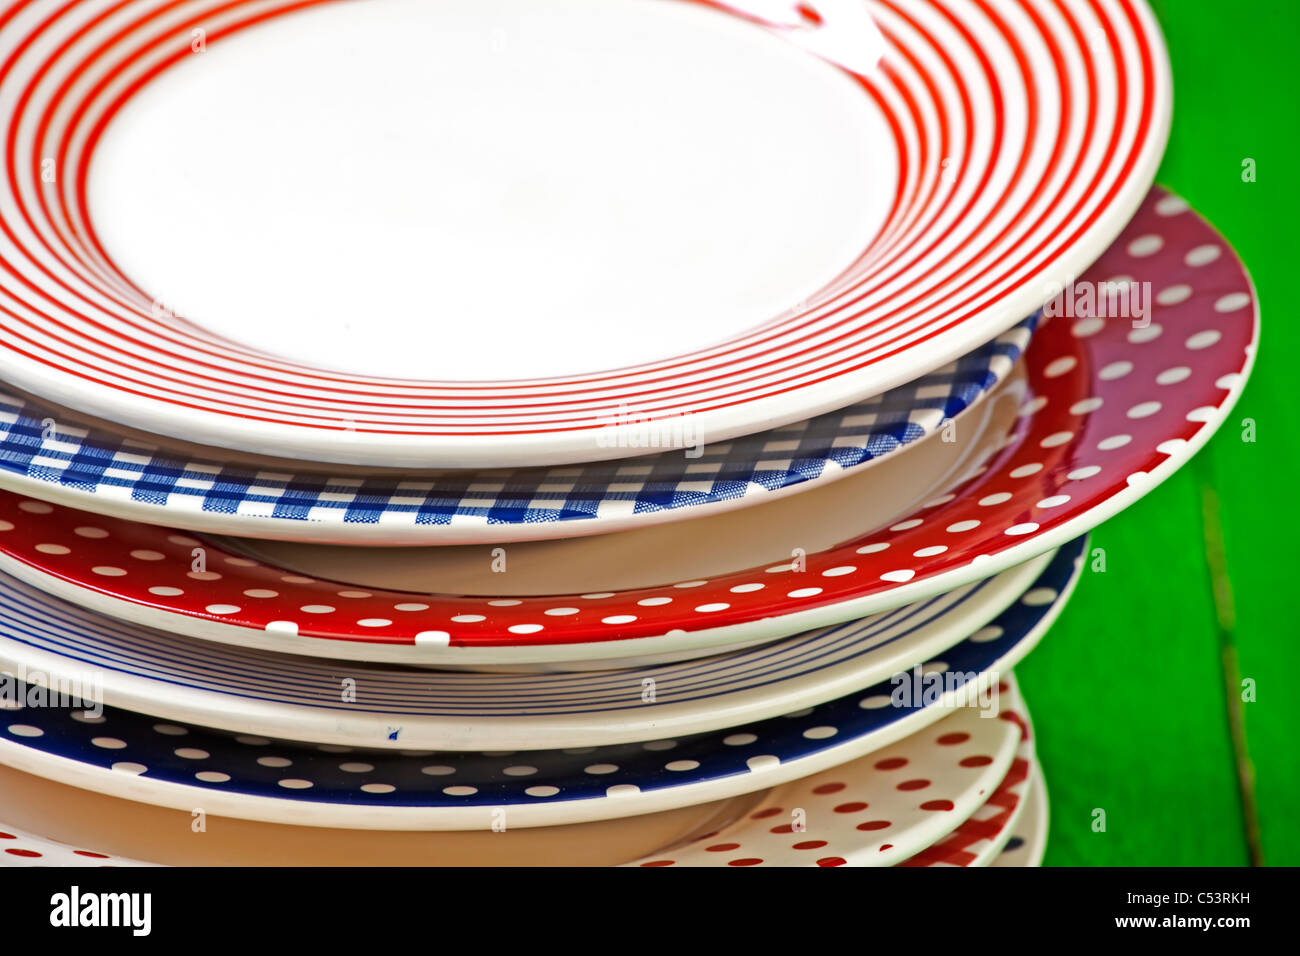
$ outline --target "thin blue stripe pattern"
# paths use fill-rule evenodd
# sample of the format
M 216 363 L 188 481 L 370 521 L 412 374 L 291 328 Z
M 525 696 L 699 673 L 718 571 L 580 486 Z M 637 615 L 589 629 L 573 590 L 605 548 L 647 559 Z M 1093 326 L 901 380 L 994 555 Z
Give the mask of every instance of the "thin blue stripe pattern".
M 0 573 L 0 661 L 26 661 L 23 651 L 47 652 L 58 656 L 58 672 L 65 675 L 113 672 L 221 696 L 224 706 L 238 706 L 238 700 L 309 707 L 327 713 L 327 721 L 358 714 L 393 716 L 526 718 L 543 715 L 593 715 L 626 709 L 638 699 L 643 679 L 654 679 L 658 704 L 703 702 L 821 673 L 901 641 L 979 598 L 989 579 L 919 602 L 842 625 L 810 631 L 791 638 L 714 657 L 604 672 L 495 674 L 449 673 L 375 664 L 349 663 L 345 671 L 363 691 L 356 700 L 342 701 L 338 684 L 344 671 L 335 661 L 290 656 L 190 639 L 97 615 Z
M 340 527 L 383 524 L 389 527 L 515 525 L 570 522 L 697 507 L 784 489 L 874 460 L 939 429 L 1003 379 L 1026 347 L 1039 317 L 1034 316 L 958 361 L 887 393 L 818 417 L 727 442 L 705 444 L 699 457 L 686 457 L 681 450 L 584 465 L 435 475 L 390 473 L 353 477 L 306 471 L 270 471 L 198 457 L 186 457 L 103 426 L 86 426 L 59 418 L 62 413 L 31 398 L 0 390 L 0 477 L 9 489 L 41 497 L 41 486 L 63 486 L 106 501 L 143 503 L 163 510 L 160 519 L 182 523 L 185 512 L 237 516 L 290 523 L 323 523 Z
M 488 808 L 511 805 L 619 799 L 612 788 L 635 787 L 641 791 L 664 791 L 746 774 L 775 759 L 787 765 L 869 737 L 923 708 L 940 705 L 922 695 L 905 704 L 890 705 L 896 682 L 887 680 L 850 695 L 788 715 L 718 731 L 665 740 L 570 750 L 519 751 L 512 753 L 365 751 L 356 748 L 316 747 L 163 722 L 151 717 L 107 706 L 91 723 L 82 712 L 47 705 L 0 710 L 0 739 L 9 745 L 105 770 L 124 762 L 143 777 L 245 796 L 352 806 L 421 808 Z M 1082 538 L 1063 546 L 1029 591 L 977 635 L 943 652 L 942 661 L 956 688 L 996 665 L 1020 642 L 1036 638 L 1067 596 L 1081 566 L 1087 540 Z M 287 789 L 279 782 L 287 779 L 309 783 L 304 789 Z M 1055 592 L 1056 600 L 1042 601 L 1043 588 Z M 109 749 L 95 742 L 111 739 Z M 14 681 L 19 695 L 26 686 Z

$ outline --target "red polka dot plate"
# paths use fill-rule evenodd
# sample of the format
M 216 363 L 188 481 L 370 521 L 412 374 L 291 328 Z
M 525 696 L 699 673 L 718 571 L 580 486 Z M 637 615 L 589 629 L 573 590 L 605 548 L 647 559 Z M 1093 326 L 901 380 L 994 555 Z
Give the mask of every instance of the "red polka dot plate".
M 989 801 L 936 846 L 964 843 L 978 830 L 980 834 L 962 861 L 930 862 L 929 848 L 898 865 L 1034 866 L 1041 860 L 1046 834 L 1046 802 L 1040 768 L 1032 760 L 1018 753 L 1011 769 Z M 59 866 L 129 866 L 152 865 L 141 860 L 83 848 L 55 840 L 0 822 L 0 867 Z M 297 865 L 292 853 L 285 853 L 281 859 L 285 865 Z M 822 857 L 826 865 L 840 865 L 841 857 Z M 710 836 L 708 845 L 717 846 L 717 837 Z M 624 823 L 636 827 L 638 819 L 634 818 Z M 553 847 L 549 866 L 556 858 Z M 817 842 L 809 838 L 805 844 Z M 539 862 L 540 854 L 531 862 Z
M 1030 805 L 1040 774 L 1040 769 L 1034 760 L 1032 744 L 1023 745 L 1011 768 L 992 796 L 967 819 L 960 824 L 952 834 L 898 865 L 906 867 L 951 866 L 980 868 L 993 865 L 1015 837 L 1015 833 L 1032 809 Z
M 0 98 L 12 105 L 4 151 L 0 378 L 49 401 L 160 435 L 292 459 L 401 467 L 514 467 L 629 457 L 650 432 L 679 448 L 683 428 L 711 443 L 812 416 L 897 386 L 975 349 L 1040 306 L 1046 284 L 1076 275 L 1114 239 L 1148 190 L 1167 139 L 1171 78 L 1158 26 L 1143 0 L 871 0 L 868 4 L 555 0 L 543 16 L 526 0 L 451 5 L 402 0 L 357 5 L 308 0 L 77 0 L 62 5 L 12 4 L 0 17 Z
M 118 622 L 58 600 L 0 574 L 0 673 L 21 674 L 46 686 L 81 675 L 106 705 L 180 722 L 307 743 L 403 750 L 526 750 L 604 746 L 708 732 L 786 714 L 851 693 L 932 660 L 984 629 L 1002 631 L 1010 626 L 1000 615 L 1017 602 L 1051 603 L 1070 580 L 1069 562 L 1048 554 L 987 580 L 890 612 L 755 647 L 678 663 L 625 666 L 603 673 L 446 673 L 397 665 L 353 664 L 222 646 Z M 1066 554 L 1078 557 L 1085 544 L 1074 541 Z
M 942 840 L 941 844 L 957 845 L 957 834 L 978 829 L 982 835 L 976 842 L 984 845 L 968 855 L 970 862 L 928 862 L 928 849 L 899 865 L 1023 866 L 1038 865 L 1045 836 L 1046 805 L 1042 790 L 1041 772 L 1037 765 L 1018 754 L 1011 769 L 988 802 L 994 809 L 978 808 L 972 817 L 959 825 L 954 835 Z M 59 866 L 129 866 L 152 865 L 141 860 L 79 847 L 0 823 L 0 867 Z M 294 854 L 282 852 L 282 865 L 298 865 Z M 841 857 L 822 857 L 826 865 L 840 865 Z M 556 854 L 553 846 L 548 865 L 555 865 Z M 623 823 L 634 828 L 639 821 L 634 818 Z M 709 837 L 709 846 L 718 846 L 717 837 Z M 809 851 L 816 840 L 803 840 Z M 531 863 L 538 863 L 542 857 L 537 853 Z M 1020 768 L 1028 766 L 1028 778 Z M 223 833 L 230 825 L 223 823 Z
M 807 553 L 805 560 L 621 590 L 459 596 L 351 587 L 255 561 L 231 549 L 155 527 L 100 517 L 0 493 L 0 568 L 72 602 L 169 631 L 217 640 L 339 657 L 351 655 L 416 662 L 491 664 L 633 655 L 648 641 L 660 651 L 762 640 L 857 618 L 990 576 L 1075 538 L 1133 503 L 1183 465 L 1227 418 L 1243 388 L 1254 358 L 1259 315 L 1250 279 L 1223 240 L 1178 198 L 1156 189 L 1117 243 L 1052 302 L 1026 353 L 1020 417 L 979 471 L 876 531 Z M 709 544 L 687 535 L 672 554 L 685 563 Z M 863 499 L 845 507 L 848 517 L 890 489 L 864 487 Z M 896 468 L 914 461 L 924 443 L 891 459 Z M 196 569 L 197 547 L 206 555 L 203 570 Z M 786 500 L 810 499 L 816 490 Z M 629 551 L 623 561 L 643 560 Z

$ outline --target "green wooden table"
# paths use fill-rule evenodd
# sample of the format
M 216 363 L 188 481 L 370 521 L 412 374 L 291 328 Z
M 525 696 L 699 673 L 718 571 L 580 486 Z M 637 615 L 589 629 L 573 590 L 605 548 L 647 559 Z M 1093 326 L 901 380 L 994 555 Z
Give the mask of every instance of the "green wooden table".
M 1263 340 L 1252 380 L 1230 420 L 1190 465 L 1137 505 L 1094 532 L 1092 545 L 1106 550 L 1105 573 L 1088 571 L 1060 622 L 1017 672 L 1034 717 L 1053 809 L 1046 865 L 1300 865 L 1300 695 L 1290 685 L 1300 654 L 1300 583 L 1289 579 L 1300 566 L 1293 540 L 1300 514 L 1290 486 L 1300 475 L 1300 443 L 1285 402 L 1300 390 L 1300 335 L 1290 298 L 1300 270 L 1300 184 L 1296 181 L 1300 141 L 1300 5 L 1287 0 L 1152 0 L 1169 45 L 1175 80 L 1174 130 L 1157 180 L 1181 194 L 1219 228 L 1248 264 L 1262 304 Z M 1105 811 L 1104 833 L 1093 825 Z

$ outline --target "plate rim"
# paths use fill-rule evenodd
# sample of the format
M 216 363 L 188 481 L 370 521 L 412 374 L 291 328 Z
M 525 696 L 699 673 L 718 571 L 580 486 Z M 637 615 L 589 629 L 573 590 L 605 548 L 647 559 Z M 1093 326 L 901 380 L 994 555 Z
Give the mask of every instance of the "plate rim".
M 917 425 L 921 434 L 906 436 L 894 447 L 845 468 L 826 454 L 819 474 L 770 488 L 748 480 L 743 494 L 620 514 L 537 516 L 542 507 L 530 508 L 528 517 L 489 523 L 452 518 L 448 524 L 397 523 L 386 519 L 395 513 L 386 509 L 375 522 L 347 522 L 342 508 L 329 511 L 335 520 L 177 507 L 172 490 L 161 504 L 144 497 L 103 494 L 104 482 L 87 491 L 81 482 L 65 481 L 66 470 L 43 469 L 37 476 L 0 467 L 0 489 L 93 514 L 198 533 L 325 544 L 390 546 L 496 544 L 569 538 L 618 532 L 737 510 L 796 494 L 860 473 L 903 452 L 938 431 L 947 422 L 963 422 L 1012 375 L 1041 318 L 1036 313 L 980 347 L 990 352 L 983 371 L 988 381 L 951 417 L 934 408 L 941 421 Z M 151 462 L 149 467 L 220 470 L 224 479 L 256 485 L 258 477 L 293 466 L 291 462 L 269 462 L 264 466 L 235 464 L 241 471 L 232 475 L 220 458 L 222 449 L 210 448 L 211 457 L 190 456 Z M 91 452 L 114 455 L 113 422 L 72 422 L 88 436 L 76 440 L 76 456 Z M 573 481 L 562 472 L 583 468 L 583 464 L 533 469 L 508 469 L 486 480 L 507 482 L 521 475 L 540 484 Z M 692 474 L 684 466 L 677 475 L 656 475 L 652 480 L 633 476 L 600 478 L 612 485 L 678 483 L 720 480 L 716 474 Z M 301 471 L 284 473 L 286 486 L 300 482 L 353 483 L 365 475 L 332 475 L 318 470 L 329 466 L 305 462 Z M 55 418 L 61 409 L 20 393 L 14 397 L 33 413 Z M 632 466 L 683 455 L 681 450 L 593 464 Z M 779 439 L 779 428 L 741 436 L 725 444 L 746 445 Z M 826 414 L 849 416 L 869 403 L 889 400 L 888 392 Z M 949 363 L 892 391 L 895 395 L 915 388 L 955 363 Z M 131 445 L 129 455 L 155 455 L 161 448 Z M 389 470 L 387 476 L 396 481 L 439 481 L 439 477 L 409 478 Z M 757 451 L 738 460 L 756 465 L 763 460 Z M 1013 334 L 1024 342 L 1002 342 Z M 1009 363 L 1002 349 L 1014 352 Z M 527 471 L 560 473 L 527 475 Z M 7 388 L 0 382 L 0 399 Z
M 1038 581 L 1059 552 L 1053 551 L 972 586 L 971 592 L 915 627 L 924 637 L 909 630 L 820 670 L 775 678 L 772 684 L 713 691 L 706 698 L 675 702 L 670 697 L 649 707 L 633 693 L 625 707 L 572 712 L 502 715 L 394 713 L 376 710 L 352 711 L 321 694 L 314 703 L 289 703 L 183 683 L 176 672 L 163 678 L 76 660 L 58 652 L 0 635 L 0 669 L 46 677 L 96 671 L 101 675 L 102 704 L 115 708 L 226 732 L 267 736 L 304 743 L 406 750 L 429 749 L 453 751 L 527 750 L 607 746 L 719 731 L 728 727 L 765 720 L 851 694 L 912 666 L 911 657 L 924 661 L 965 640 L 1020 600 Z M 559 678 L 577 681 L 606 676 L 606 672 L 546 673 L 534 674 L 475 675 L 537 691 Z M 679 663 L 610 671 L 608 677 L 634 687 Z M 780 653 L 782 640 L 733 653 Z M 363 670 L 354 673 L 359 686 L 392 673 L 368 674 Z M 790 637 L 789 642 L 817 641 L 829 636 L 810 632 Z M 399 723 L 403 729 L 400 741 L 388 740 L 388 731 Z M 909 661 L 905 667 L 886 663 L 904 654 Z M 221 670 L 220 652 L 212 659 L 213 669 Z M 830 629 L 836 631 L 863 623 L 852 622 Z M 891 647 L 885 662 L 876 653 Z M 498 698 L 509 693 L 503 686 L 495 691 Z M 203 654 L 205 646 L 185 649 Z M 994 584 L 992 595 L 983 589 Z
M 394 830 L 413 829 L 461 830 L 482 828 L 490 819 L 487 807 L 419 808 L 375 807 L 224 793 L 219 790 L 129 774 L 33 748 L 6 734 L 0 734 L 0 761 L 13 768 L 87 790 L 186 811 L 200 804 L 218 815 L 307 826 Z M 535 804 L 512 804 L 511 826 L 546 826 L 647 813 L 717 800 L 762 790 L 825 770 L 887 746 L 938 721 L 953 708 L 957 692 L 949 691 L 934 703 L 912 711 L 873 732 L 822 749 L 803 757 L 739 774 L 670 787 L 604 797 Z M 1082 576 L 1082 559 L 1072 562 L 1071 574 L 1055 600 L 1017 640 L 978 674 L 973 687 L 979 692 L 991 685 L 993 677 L 1007 675 L 1039 643 L 1063 611 Z
M 1046 550 L 1062 546 L 1135 503 L 1177 471 L 1203 447 L 1230 416 L 1247 384 L 1257 356 L 1260 328 L 1260 304 L 1253 281 L 1228 240 L 1188 206 L 1181 214 L 1192 215 L 1200 228 L 1231 255 L 1235 277 L 1239 276 L 1250 296 L 1249 341 L 1226 387 L 1215 385 L 1225 393 L 1209 413 L 1197 419 L 1201 426 L 1139 479 L 1110 492 L 1073 518 L 1019 537 L 1015 543 L 964 564 L 855 597 L 734 624 L 693 629 L 670 636 L 673 648 L 718 646 L 735 641 L 779 637 L 859 617 L 924 598 L 1000 572 Z M 108 615 L 218 641 L 236 643 L 266 640 L 265 630 L 228 623 L 185 610 L 161 610 L 162 600 L 149 607 L 84 585 L 76 585 L 27 564 L 6 552 L 0 552 L 0 568 L 32 585 Z M 367 644 L 367 660 L 398 660 L 473 664 L 614 657 L 638 652 L 630 641 L 660 639 L 626 636 L 567 643 L 543 643 L 528 638 L 490 645 L 472 639 L 453 647 L 390 643 Z M 341 640 L 331 635 L 304 637 L 276 634 L 283 649 L 334 657 L 356 654 L 348 640 L 367 640 L 361 634 Z M 1176 195 L 1160 189 L 1152 193 L 1152 204 Z M 1071 335 L 1069 348 L 1083 350 L 1082 341 Z M 1041 336 L 1035 336 L 1040 351 L 1046 347 Z M 1246 322 L 1244 315 L 1229 321 Z M 1035 361 L 1045 365 L 1046 356 Z
M 850 403 L 864 395 L 885 391 L 950 361 L 1011 326 L 1042 304 L 1039 289 L 1048 283 L 1064 284 L 1112 243 L 1147 194 L 1168 140 L 1172 110 L 1172 73 L 1163 36 L 1146 0 L 1118 0 L 1131 22 L 1128 26 L 1149 48 L 1151 63 L 1151 116 L 1147 139 L 1132 149 L 1136 157 L 1112 200 L 1098 210 L 1086 234 L 1036 271 L 1036 281 L 1026 280 L 981 313 L 983 321 L 968 321 L 937 335 L 923 361 L 915 349 L 879 360 L 869 368 L 801 387 L 801 402 L 792 404 L 789 396 L 769 396 L 693 414 L 711 440 L 721 441 L 764 426 L 807 418 Z M 274 447 L 289 457 L 360 464 L 373 463 L 412 465 L 430 462 L 431 447 L 438 446 L 438 464 L 465 467 L 561 463 L 619 457 L 619 449 L 597 449 L 590 430 L 506 435 L 475 435 L 472 441 L 440 439 L 435 443 L 427 436 L 379 436 L 342 427 L 327 431 L 228 415 L 201 408 L 184 408 L 110 387 L 90 386 L 83 376 L 38 374 L 6 351 L 0 349 L 0 375 L 27 390 L 69 407 L 111 412 L 113 420 L 159 434 L 182 435 L 211 446 L 263 450 Z M 1096 14 L 1112 22 L 1122 18 L 1109 8 Z M 624 434 L 630 427 L 615 424 L 615 433 Z
M 905 844 L 893 844 L 887 851 L 870 853 L 865 859 L 854 859 L 879 841 L 870 837 L 871 831 L 854 831 L 862 834 L 862 846 L 851 848 L 846 845 L 819 847 L 814 855 L 801 850 L 790 856 L 788 849 L 776 860 L 763 859 L 760 866 L 818 866 L 818 858 L 824 853 L 832 854 L 849 866 L 893 866 L 904 863 L 930 846 L 945 839 L 983 807 L 990 795 L 998 790 L 1020 756 L 1026 742 L 1013 730 L 1014 722 L 998 718 L 997 723 L 1006 724 L 1005 763 L 995 756 L 990 766 L 997 768 L 995 777 L 986 784 L 986 791 L 961 795 L 971 797 L 944 814 L 914 818 L 912 827 L 902 833 L 912 838 Z M 735 852 L 746 853 L 745 835 L 768 833 L 770 821 L 756 820 L 751 816 L 733 823 L 705 839 L 728 843 L 740 841 L 742 846 Z M 1023 701 L 1013 674 L 1008 673 L 1004 678 L 1008 684 L 1007 701 L 1000 709 L 1000 713 L 1023 712 Z M 654 852 L 622 865 L 645 867 L 692 846 L 697 840 L 671 850 Z M 820 772 L 840 772 L 849 765 L 883 756 L 887 747 Z M 789 782 L 774 790 L 806 785 L 810 781 L 807 777 Z M 751 812 L 757 813 L 769 797 L 775 799 L 777 795 L 769 792 Z M 725 866 L 729 852 L 717 854 L 717 865 Z M 803 795 L 792 795 L 797 800 Z

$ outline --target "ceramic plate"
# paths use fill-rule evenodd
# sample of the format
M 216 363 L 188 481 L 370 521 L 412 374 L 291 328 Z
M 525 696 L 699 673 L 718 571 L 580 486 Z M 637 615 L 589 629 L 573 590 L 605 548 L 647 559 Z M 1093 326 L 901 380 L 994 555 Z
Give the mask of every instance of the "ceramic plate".
M 482 829 L 503 813 L 511 828 L 574 823 L 682 807 L 758 791 L 827 769 L 892 744 L 953 713 L 953 704 L 974 700 L 989 706 L 988 689 L 1035 645 L 1060 612 L 1077 577 L 1080 560 L 1061 553 L 1048 573 L 1059 575 L 1062 563 L 1074 570 L 1064 592 L 1029 593 L 986 628 L 905 676 L 786 716 L 706 734 L 609 747 L 490 754 L 360 751 L 328 745 L 312 748 L 246 735 L 232 736 L 105 707 L 101 713 L 27 705 L 26 685 L 16 685 L 0 723 L 0 762 L 16 769 L 102 793 L 185 810 L 201 807 L 212 814 L 296 825 L 390 830 Z
M 268 630 L 233 627 L 217 613 L 191 634 L 250 646 L 330 657 L 459 668 L 584 667 L 699 656 L 794 633 L 783 620 L 758 621 L 742 629 L 657 634 L 614 641 L 629 616 L 607 613 L 581 638 L 572 633 L 554 641 L 546 628 L 513 626 L 504 645 L 452 646 L 431 631 L 414 642 L 383 639 L 431 608 L 419 595 L 425 592 L 486 596 L 497 607 L 510 607 L 517 598 L 497 598 L 506 580 L 513 594 L 562 595 L 580 591 L 584 603 L 640 586 L 676 582 L 682 597 L 713 575 L 767 560 L 801 567 L 802 557 L 890 522 L 899 512 L 941 492 L 995 455 L 1016 416 L 1025 377 L 1020 368 L 954 428 L 928 437 L 868 471 L 747 509 L 615 534 L 490 547 L 350 548 L 224 538 L 198 538 L 133 522 L 95 516 L 0 491 L 0 567 L 76 603 L 174 633 L 195 621 L 176 621 L 165 600 L 212 589 L 223 595 L 230 579 L 256 568 L 275 569 L 273 582 L 240 586 L 241 605 L 205 602 L 203 609 L 232 612 L 250 603 L 278 605 L 284 586 L 312 579 L 340 582 L 363 578 L 367 583 L 333 587 L 331 597 L 352 602 L 374 597 L 373 587 L 413 592 L 393 604 L 398 619 L 373 619 L 361 628 L 380 640 L 325 641 L 295 633 L 288 617 Z M 4 554 L 6 544 L 26 531 L 35 535 L 31 552 L 94 580 L 176 571 L 184 586 L 151 582 L 148 602 L 127 606 L 109 589 L 87 589 L 70 574 L 58 580 Z M 582 607 L 550 605 L 547 618 L 558 625 Z M 72 522 L 63 537 L 75 539 L 75 548 L 48 538 L 59 522 Z M 334 605 L 314 604 L 302 615 L 332 615 Z M 830 608 L 825 621 L 805 619 L 812 627 L 846 619 Z M 643 612 L 672 602 L 656 596 L 643 599 Z
M 973 817 L 963 822 L 953 834 L 941 842 L 942 852 L 930 853 L 928 848 L 900 866 L 953 866 L 979 868 L 991 866 L 1011 841 L 1027 811 L 1037 767 L 1032 761 L 1017 757 L 1011 770 L 987 803 L 976 811 Z
M 1040 765 L 1035 765 L 1023 813 L 1014 828 L 1014 833 L 989 865 L 993 867 L 1034 867 L 1041 866 L 1045 853 L 1049 826 L 1049 800 L 1046 785 Z
M 632 844 L 631 830 L 651 841 L 661 833 L 660 818 L 675 815 L 671 812 L 609 821 L 616 833 L 592 832 L 602 824 L 510 831 L 509 838 L 501 833 L 378 833 L 374 831 L 324 831 L 210 817 L 206 833 L 194 834 L 192 814 L 119 801 L 21 775 L 24 796 L 37 798 L 23 805 L 28 817 L 36 807 L 52 832 L 68 828 L 86 830 L 93 850 L 0 822 L 0 867 L 49 866 L 151 866 L 140 858 L 163 859 L 179 865 L 267 865 L 265 846 L 275 845 L 277 865 L 448 865 L 569 865 L 573 846 L 595 837 L 608 847 L 613 835 L 622 846 Z M 1038 866 L 1047 823 L 1040 768 L 1033 764 L 1028 779 L 1010 788 L 1006 777 L 989 802 L 1017 787 L 1025 792 L 1002 831 L 982 830 L 979 851 L 969 866 Z M 395 847 L 374 845 L 395 836 L 405 849 L 425 836 L 438 842 L 413 853 L 394 853 Z M 467 846 L 449 860 L 443 849 L 455 837 L 463 837 Z M 12 798 L 16 772 L 0 768 L 6 784 L 5 795 Z M 131 846 L 135 858 L 106 851 L 111 843 Z M 1015 777 L 1022 758 L 1018 755 L 1007 778 Z M 518 843 L 531 836 L 538 837 L 522 849 Z M 829 857 L 825 865 L 840 865 L 839 858 Z M 616 859 L 621 845 L 605 856 Z M 579 865 L 599 865 L 598 861 L 580 861 Z
M 753 864 L 722 839 L 750 838 L 737 830 L 777 833 L 784 852 L 792 864 L 842 865 L 848 861 L 876 865 L 899 855 L 895 848 L 948 828 L 965 813 L 965 803 L 948 806 L 940 792 L 956 787 L 964 795 L 987 779 L 996 757 L 974 751 L 977 742 L 960 731 L 948 731 L 945 722 L 922 733 L 931 745 L 868 756 L 843 767 L 838 780 L 823 780 L 794 794 L 792 784 L 775 791 L 805 800 L 802 819 L 789 812 L 790 822 L 773 826 L 784 807 L 773 809 L 769 793 L 698 807 L 589 824 L 492 832 L 428 833 L 326 830 L 269 824 L 207 816 L 203 830 L 195 833 L 192 814 L 89 793 L 0 767 L 4 821 L 0 828 L 0 866 L 139 865 L 141 860 L 184 865 L 515 865 L 605 865 L 627 859 L 628 848 L 660 842 L 661 853 L 684 847 L 689 856 L 705 841 L 704 863 Z M 968 865 L 982 865 L 1010 839 L 1024 804 L 1016 795 L 1026 788 L 1024 768 L 1032 766 L 1032 747 L 1022 739 L 1010 769 L 986 804 L 960 823 L 944 843 L 969 830 L 966 843 L 980 847 Z M 848 850 L 852 860 L 824 855 L 832 837 L 841 845 L 857 847 L 866 835 L 875 854 Z M 997 722 L 976 725 L 982 738 L 994 739 Z M 897 783 L 926 779 L 929 787 L 897 790 Z M 574 847 L 598 846 L 600 851 L 575 858 Z M 853 825 L 851 837 L 836 832 L 840 821 Z M 796 820 L 801 824 L 800 837 L 790 837 Z M 896 764 L 916 754 L 922 759 L 906 765 Z M 880 837 L 894 844 L 881 853 Z M 914 856 L 901 865 L 925 865 Z M 883 817 L 885 804 L 899 811 Z M 81 849 L 83 838 L 98 849 Z M 976 821 L 987 821 L 974 833 Z
M 144 862 L 80 848 L 31 833 L 0 823 L 0 868 L 8 868 L 32 866 L 50 867 L 147 866 L 152 865 Z
M 1007 716 L 1017 724 L 1019 742 L 1014 761 L 995 791 L 971 814 L 963 819 L 946 837 L 930 844 L 900 865 L 911 867 L 945 866 L 982 867 L 991 865 L 1011 840 L 1026 811 L 1029 793 L 1038 770 L 1031 716 L 1022 698 L 1017 697 Z
M 467 831 L 388 831 L 335 829 L 263 823 L 204 813 L 199 827 L 193 809 L 176 810 L 89 792 L 0 766 L 0 865 L 139 865 L 140 861 L 166 865 L 205 866 L 611 866 L 717 828 L 749 810 L 759 798 L 755 795 L 639 816 L 567 826 Z
M 687 457 L 679 450 L 622 461 L 537 469 L 428 475 L 367 470 L 309 471 L 296 462 L 216 454 L 212 449 L 159 445 L 156 439 L 99 423 L 36 400 L 0 391 L 0 487 L 96 513 L 199 531 L 300 541 L 378 545 L 497 543 L 603 533 L 742 507 L 832 480 L 861 469 L 956 420 L 1008 374 L 1030 337 L 1035 320 L 1029 320 L 954 363 L 883 394 L 813 419 L 725 442 L 704 445 Z
M 354 665 L 219 646 L 117 622 L 81 609 L 0 575 L 0 668 L 46 687 L 93 686 L 99 699 L 113 707 L 226 730 L 315 743 L 400 749 L 475 750 L 540 749 L 618 744 L 705 732 L 772 717 L 843 696 L 927 660 L 978 631 L 1028 590 L 1060 592 L 1070 578 L 1069 562 L 1056 562 L 1055 576 L 1046 574 L 1048 555 L 996 577 L 893 612 L 723 656 L 593 674 L 524 673 L 488 675 L 418 671 L 398 666 Z M 1067 550 L 1081 555 L 1082 540 Z
M 938 855 L 948 855 L 951 844 L 969 842 L 960 829 L 994 796 L 1006 790 L 1008 777 L 1022 783 L 1032 755 L 1032 745 L 1022 729 L 1021 704 L 1009 675 L 999 719 L 989 720 L 973 711 L 956 714 L 898 744 L 852 762 L 771 790 L 757 807 L 740 820 L 685 846 L 630 863 L 641 867 L 690 866 L 857 866 L 930 865 L 928 856 L 918 861 L 917 855 L 933 847 L 945 847 Z
M 1157 189 L 1118 242 L 1053 304 L 1027 350 L 1028 386 L 1013 378 L 971 414 L 998 415 L 998 398 L 1022 385 L 1020 418 L 975 473 L 909 511 L 894 511 L 884 528 L 822 549 L 808 547 L 804 571 L 796 574 L 792 561 L 676 580 L 674 585 L 560 595 L 554 590 L 507 596 L 505 587 L 479 597 L 430 596 L 340 585 L 266 565 L 248 566 L 248 558 L 209 545 L 208 571 L 196 577 L 191 556 L 199 541 L 163 529 L 100 518 L 0 494 L 0 567 L 69 600 L 171 631 L 239 643 L 278 637 L 330 638 L 328 654 L 341 655 L 347 641 L 473 653 L 510 644 L 521 658 L 541 645 L 595 644 L 673 635 L 675 646 L 786 635 L 879 611 L 984 578 L 1076 537 L 1139 499 L 1184 464 L 1227 417 L 1243 388 L 1254 357 L 1259 315 L 1249 278 L 1222 239 L 1178 198 Z M 691 531 L 666 550 L 666 568 L 700 567 L 690 562 L 767 528 L 757 508 L 818 506 L 822 518 L 857 514 L 891 492 L 906 500 L 907 475 L 885 481 L 886 468 L 911 469 L 941 445 L 934 436 L 864 474 L 860 499 L 852 477 L 780 501 L 702 521 L 737 519 L 723 538 L 694 523 L 627 533 Z M 324 551 L 264 541 L 261 551 L 319 561 Z M 587 540 L 624 551 L 622 563 L 651 560 L 613 535 Z M 357 549 L 356 563 L 378 568 L 390 557 Z M 493 557 L 482 549 L 471 556 L 486 578 Z M 809 541 L 796 521 L 784 548 Z M 842 511 L 822 506 L 842 494 Z
M 408 467 L 511 467 L 626 457 L 651 435 L 672 447 L 686 427 L 711 443 L 808 417 L 878 394 L 971 351 L 1041 306 L 1047 283 L 1076 275 L 1115 238 L 1149 187 L 1166 140 L 1172 94 L 1165 50 L 1153 16 L 1139 0 L 813 3 L 556 0 L 544 13 L 528 2 L 336 4 L 307 0 L 139 0 L 110 7 L 84 0 L 57 8 L 17 7 L 0 24 L 0 97 L 14 104 L 6 146 L 0 377 L 19 388 L 134 428 L 222 447 L 317 461 Z

